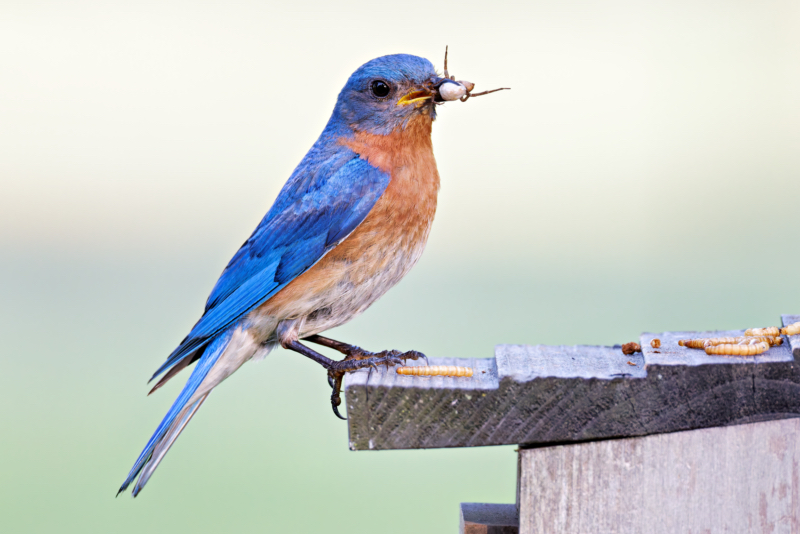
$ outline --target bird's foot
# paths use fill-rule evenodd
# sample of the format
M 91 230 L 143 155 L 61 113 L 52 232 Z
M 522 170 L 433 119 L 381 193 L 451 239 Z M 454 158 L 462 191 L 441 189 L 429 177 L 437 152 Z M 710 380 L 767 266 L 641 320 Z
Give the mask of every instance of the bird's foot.
M 396 350 L 386 350 L 376 353 L 365 350 L 357 346 L 338 341 L 318 335 L 307 336 L 304 340 L 333 349 L 345 355 L 344 361 L 357 360 L 370 360 L 373 358 L 378 358 L 397 357 L 403 360 L 403 364 L 408 359 L 416 360 L 422 358 L 427 362 L 427 358 L 423 353 L 416 351 L 401 352 Z M 376 363 L 377 366 L 382 363 Z M 359 369 L 364 367 L 358 367 Z
M 339 413 L 338 408 L 341 404 L 341 387 L 344 374 L 369 367 L 377 369 L 381 365 L 389 366 L 402 365 L 409 359 L 416 360 L 420 358 L 427 359 L 425 355 L 417 351 L 402 352 L 395 350 L 388 350 L 375 353 L 364 351 L 360 348 L 351 346 L 355 350 L 350 353 L 345 353 L 346 357 L 340 361 L 334 361 L 328 368 L 328 382 L 332 388 L 331 401 L 332 408 L 336 416 L 343 420 L 347 419 Z
M 375 353 L 353 346 L 351 350 L 345 353 L 345 357 L 343 361 L 367 361 L 374 362 L 370 366 L 375 367 L 378 365 L 396 365 L 405 364 L 408 359 L 416 360 L 423 359 L 427 362 L 427 358 L 423 353 L 416 351 L 411 351 L 403 352 L 396 350 L 386 350 Z M 394 362 L 390 364 L 385 362 Z
M 282 344 L 284 348 L 298 352 L 324 366 L 328 373 L 328 382 L 332 389 L 331 402 L 335 415 L 341 419 L 346 419 L 339 413 L 338 408 L 341 404 L 341 385 L 345 373 L 352 372 L 369 367 L 377 369 L 381 364 L 387 367 L 404 364 L 408 359 L 416 360 L 423 359 L 427 362 L 427 358 L 423 353 L 416 351 L 401 352 L 396 350 L 387 350 L 376 353 L 370 352 L 355 346 L 318 335 L 312 335 L 302 339 L 310 342 L 334 349 L 345 355 L 344 359 L 340 361 L 332 360 L 305 346 L 297 340 L 289 340 Z

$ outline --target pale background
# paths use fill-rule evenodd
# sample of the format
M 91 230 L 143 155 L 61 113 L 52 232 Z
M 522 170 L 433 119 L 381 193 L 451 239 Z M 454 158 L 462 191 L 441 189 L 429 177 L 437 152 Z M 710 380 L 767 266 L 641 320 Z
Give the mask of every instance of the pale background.
M 340 88 L 353 70 L 372 57 L 399 52 L 422 55 L 441 68 L 444 45 L 450 44 L 450 71 L 484 89 L 510 85 L 512 91 L 443 106 L 432 136 L 443 182 L 438 213 L 427 252 L 411 276 L 360 318 L 331 335 L 373 349 L 419 349 L 433 356 L 490 357 L 495 343 L 612 344 L 636 339 L 639 332 L 776 325 L 780 313 L 800 313 L 798 214 L 800 156 L 800 2 L 758 1 L 342 2 L 16 2 L 0 1 L 0 530 L 4 532 L 420 532 L 455 532 L 459 502 L 514 502 L 514 447 L 398 452 L 348 452 L 346 426 L 330 413 L 324 372 L 312 362 L 281 349 L 260 364 L 249 364 L 213 394 L 138 499 L 113 495 L 181 385 L 176 382 L 148 399 L 145 381 L 194 323 L 220 270 L 268 208 L 281 185 L 324 126 Z

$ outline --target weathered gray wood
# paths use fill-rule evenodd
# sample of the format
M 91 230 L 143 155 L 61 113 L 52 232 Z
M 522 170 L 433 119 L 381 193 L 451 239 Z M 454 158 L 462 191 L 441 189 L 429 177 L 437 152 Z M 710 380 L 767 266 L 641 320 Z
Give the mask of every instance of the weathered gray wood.
M 619 534 L 730 533 L 800 533 L 800 418 L 626 439 L 519 450 L 520 534 L 570 533 L 575 534 L 615 533 Z
M 795 359 L 800 361 L 800 335 L 796 335 L 792 336 L 783 336 L 787 337 Z M 800 321 L 800 315 L 782 315 L 782 322 L 784 327 L 796 322 Z
M 464 534 L 519 534 L 519 518 L 516 506 L 512 504 L 461 503 L 459 533 Z
M 346 375 L 345 384 L 351 450 L 453 447 L 507 444 L 548 444 L 645 435 L 800 416 L 800 371 L 788 346 L 774 347 L 758 357 L 709 357 L 702 351 L 677 346 L 680 337 L 735 335 L 742 331 L 645 334 L 641 338 L 644 354 L 623 355 L 618 347 L 558 347 L 501 345 L 496 348 L 496 359 L 431 359 L 430 364 L 473 366 L 476 371 L 472 378 L 398 376 L 394 371 L 363 371 Z M 653 336 L 663 340 L 660 350 L 649 346 Z

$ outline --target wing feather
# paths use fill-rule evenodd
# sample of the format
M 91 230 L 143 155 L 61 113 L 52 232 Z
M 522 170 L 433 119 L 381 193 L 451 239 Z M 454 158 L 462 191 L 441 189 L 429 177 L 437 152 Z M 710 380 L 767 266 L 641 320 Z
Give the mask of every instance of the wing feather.
M 302 170 L 310 165 L 301 164 L 284 187 L 275 203 L 250 237 L 237 252 L 224 270 L 209 297 L 204 314 L 188 335 L 154 374 L 151 380 L 191 354 L 200 350 L 217 334 L 267 300 L 294 279 L 305 272 L 354 230 L 364 219 L 388 186 L 390 179 L 389 175 L 373 166 L 353 152 L 339 148 L 338 155 L 317 168 L 312 174 Z

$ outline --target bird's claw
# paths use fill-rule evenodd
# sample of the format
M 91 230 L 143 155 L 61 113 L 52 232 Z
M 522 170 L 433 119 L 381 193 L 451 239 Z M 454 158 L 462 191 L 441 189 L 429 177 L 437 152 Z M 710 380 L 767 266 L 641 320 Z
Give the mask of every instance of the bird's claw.
M 342 402 L 342 400 L 339 396 L 339 392 L 337 391 L 331 395 L 331 408 L 333 408 L 333 412 L 337 417 L 343 421 L 347 421 L 347 417 L 342 417 L 342 414 L 339 413 L 339 406 Z
M 340 419 L 343 420 L 347 420 L 347 418 L 342 416 L 339 412 L 337 407 L 335 406 L 333 406 L 333 410 L 334 414 Z
M 334 372 L 333 370 L 329 370 L 328 375 L 328 381 L 332 388 L 331 399 L 331 403 L 334 414 L 340 419 L 344 420 L 348 419 L 340 414 L 338 408 L 341 403 L 341 396 L 340 398 L 342 380 L 344 376 L 344 372 Z
M 331 404 L 335 415 L 342 420 L 347 420 L 339 412 L 338 408 L 341 404 L 341 387 L 344 375 L 349 372 L 353 372 L 365 368 L 372 368 L 377 370 L 382 365 L 388 367 L 404 365 L 408 359 L 416 360 L 422 358 L 427 362 L 427 358 L 424 354 L 417 351 L 409 351 L 404 353 L 397 350 L 388 350 L 377 353 L 373 353 L 357 349 L 348 354 L 345 359 L 333 362 L 328 369 L 328 382 L 332 389 Z
M 426 355 L 420 352 L 412 350 L 402 354 L 401 357 L 404 365 L 408 359 L 416 360 L 420 359 L 424 359 L 427 366 L 428 362 L 428 359 Z

